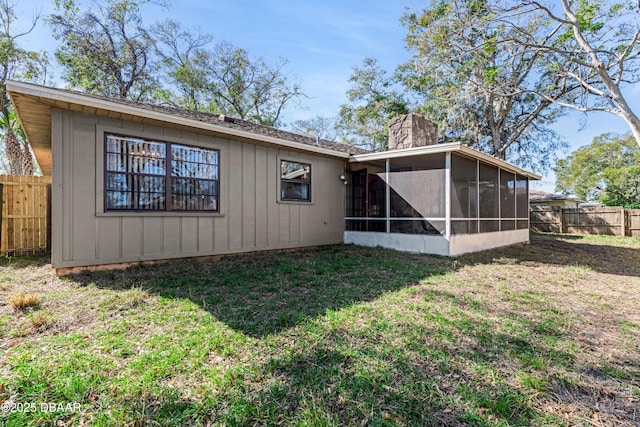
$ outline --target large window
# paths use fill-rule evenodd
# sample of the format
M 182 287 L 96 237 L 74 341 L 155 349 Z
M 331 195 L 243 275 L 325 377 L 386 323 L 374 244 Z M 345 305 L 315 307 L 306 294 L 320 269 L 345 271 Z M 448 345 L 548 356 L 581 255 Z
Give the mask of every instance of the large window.
M 106 161 L 105 180 L 105 210 L 162 211 L 219 211 L 219 151 L 141 138 L 106 133 L 105 152 Z
M 292 162 L 294 161 L 281 160 L 281 200 L 285 201 L 311 202 L 311 165 L 306 163 Z

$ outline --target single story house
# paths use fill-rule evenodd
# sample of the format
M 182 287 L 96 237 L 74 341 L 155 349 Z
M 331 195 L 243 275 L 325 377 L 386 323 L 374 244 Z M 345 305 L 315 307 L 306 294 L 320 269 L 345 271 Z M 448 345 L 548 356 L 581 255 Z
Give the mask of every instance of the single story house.
M 570 195 L 564 195 L 535 190 L 530 190 L 529 195 L 529 202 L 532 207 L 537 206 L 543 206 L 560 207 L 566 209 L 574 209 L 580 207 L 585 201 L 581 200 L 574 196 Z
M 541 177 L 458 143 L 436 144 L 436 126 L 414 113 L 391 122 L 390 151 L 372 153 L 345 145 L 315 139 L 229 117 L 127 101 L 9 80 L 6 87 L 44 175 L 52 175 L 52 264 L 60 273 L 74 268 L 176 258 L 215 255 L 347 243 L 388 247 L 404 251 L 454 256 L 458 254 L 529 241 L 528 202 L 529 181 Z

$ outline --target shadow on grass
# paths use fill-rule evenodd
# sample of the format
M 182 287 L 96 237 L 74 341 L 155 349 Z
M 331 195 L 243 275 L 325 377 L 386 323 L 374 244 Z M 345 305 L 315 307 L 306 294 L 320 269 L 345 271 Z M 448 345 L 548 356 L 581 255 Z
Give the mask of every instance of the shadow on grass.
M 338 320 L 340 327 L 328 332 L 323 324 L 309 322 L 303 334 L 324 338 L 314 342 L 298 341 L 295 351 L 272 352 L 268 358 L 256 361 L 250 368 L 242 364 L 229 366 L 216 392 L 189 399 L 171 389 L 154 389 L 151 394 L 112 402 L 111 411 L 123 414 L 136 414 L 136 422 L 142 425 L 152 422 L 162 425 L 207 425 L 208 420 L 218 425 L 394 425 L 489 426 L 498 425 L 529 426 L 545 416 L 529 392 L 507 378 L 512 370 L 527 369 L 527 361 L 534 357 L 543 357 L 555 371 L 572 359 L 572 355 L 557 351 L 541 342 L 539 335 L 529 338 L 537 329 L 534 322 L 521 334 L 497 332 L 493 321 L 470 310 L 466 300 L 444 292 L 421 289 L 418 295 L 422 301 L 432 302 L 452 316 L 438 321 L 431 319 L 438 313 L 427 311 L 419 324 L 410 323 L 400 328 L 384 311 L 376 325 L 370 324 L 365 312 L 363 323 Z M 347 317 L 359 316 L 357 310 Z M 479 305 L 478 310 L 488 309 Z
M 114 411 L 137 414 L 140 426 L 152 421 L 162 425 L 208 425 L 208 420 L 223 425 L 522 425 L 563 425 L 544 411 L 545 404 L 579 405 L 575 398 L 579 386 L 565 385 L 566 395 L 560 394 L 555 375 L 572 372 L 575 355 L 558 341 L 571 339 L 571 330 L 558 320 L 563 313 L 547 311 L 547 307 L 522 301 L 517 304 L 525 313 L 512 310 L 505 312 L 465 296 L 439 289 L 437 283 L 410 290 L 414 294 L 395 302 L 399 307 L 373 307 L 373 314 L 360 307 L 336 315 L 335 329 L 319 322 L 307 321 L 409 287 L 428 277 L 453 272 L 458 264 L 487 263 L 506 257 L 513 263 L 537 262 L 558 265 L 574 265 L 587 259 L 595 270 L 609 270 L 626 256 L 628 248 L 605 246 L 613 261 L 591 252 L 591 245 L 561 238 L 534 236 L 533 245 L 496 250 L 458 258 L 458 262 L 444 258 L 401 254 L 390 251 L 349 246 L 337 246 L 291 253 L 268 253 L 224 258 L 218 261 L 181 260 L 155 265 L 139 266 L 120 271 L 86 272 L 70 276 L 71 280 L 107 289 L 126 290 L 134 286 L 161 297 L 190 300 L 235 330 L 258 339 L 304 323 L 298 335 L 291 337 L 291 348 L 274 350 L 263 358 L 252 359 L 251 365 L 230 363 L 215 393 L 206 393 L 200 398 L 187 398 L 165 387 L 161 380 L 150 395 L 137 395 L 113 402 Z M 619 420 L 631 421 L 631 408 L 622 407 Z M 195 334 L 185 341 L 194 342 L 198 331 L 186 331 L 184 335 Z M 584 409 L 590 414 L 599 409 L 596 403 Z M 129 425 L 132 418 L 123 418 Z
M 378 317 L 357 309 L 335 320 L 338 327 L 330 331 L 321 323 L 309 322 L 295 344 L 295 350 L 276 351 L 253 362 L 252 366 L 232 364 L 227 368 L 214 393 L 208 391 L 209 384 L 201 371 L 194 372 L 203 382 L 206 392 L 184 393 L 166 386 L 165 378 L 156 378 L 153 385 L 145 383 L 138 391 L 121 396 L 113 392 L 113 379 L 104 379 L 105 390 L 78 390 L 79 395 L 88 396 L 94 393 L 108 396 L 109 415 L 104 414 L 99 402 L 85 404 L 102 417 L 105 425 L 210 425 L 306 425 L 310 426 L 351 425 L 409 426 L 420 425 L 448 426 L 471 425 L 480 427 L 497 425 L 522 426 L 534 425 L 545 415 L 529 392 L 508 379 L 510 372 L 527 368 L 528 360 L 537 357 L 545 358 L 554 372 L 573 358 L 542 343 L 536 322 L 529 323 L 521 334 L 497 332 L 492 318 L 481 314 L 490 308 L 481 304 L 470 306 L 468 300 L 447 292 L 422 288 L 415 291 L 416 301 L 428 302 L 427 306 L 417 302 L 407 313 L 418 310 L 419 322 L 409 321 L 403 325 L 393 317 L 395 308 L 382 311 Z M 29 417 L 16 414 L 15 425 L 29 425 Z M 323 337 L 319 340 L 305 340 L 308 336 Z M 438 307 L 438 311 L 427 309 L 431 303 Z M 360 315 L 362 322 L 349 320 Z M 553 331 L 554 337 L 564 331 Z
M 42 253 L 34 255 L 10 256 L 4 256 L 0 257 L 0 268 L 13 268 L 17 269 L 33 267 L 42 267 L 51 263 L 51 257 L 50 253 Z
M 225 257 L 217 261 L 179 260 L 153 265 L 140 265 L 123 270 L 83 272 L 69 276 L 74 281 L 109 289 L 130 289 L 133 285 L 166 298 L 188 299 L 196 303 L 232 328 L 250 336 L 259 337 L 284 330 L 308 319 L 323 315 L 329 310 L 336 310 L 350 305 L 373 300 L 383 294 L 411 286 L 432 275 L 440 275 L 454 270 L 461 265 L 501 263 L 500 259 L 507 258 L 509 263 L 537 263 L 563 266 L 576 265 L 611 274 L 640 276 L 640 250 L 620 246 L 579 243 L 582 239 L 563 235 L 542 235 L 532 234 L 532 245 L 510 247 L 461 256 L 456 260 L 441 257 L 404 254 L 388 250 L 341 245 L 294 252 L 266 253 Z
M 312 425 L 463 425 L 487 426 L 499 424 L 520 426 L 531 425 L 531 420 L 544 416 L 523 388 L 504 380 L 505 370 L 521 368 L 534 358 L 542 357 L 555 367 L 572 361 L 572 355 L 517 335 L 495 332 L 493 321 L 470 315 L 465 302 L 437 291 L 422 292 L 423 299 L 438 303 L 441 308 L 451 308 L 451 318 L 432 322 L 427 312 L 424 323 L 407 328 L 383 327 L 368 336 L 366 331 L 344 331 L 341 336 L 304 354 L 274 359 L 263 365 L 260 374 L 279 379 L 276 383 L 234 412 L 235 417 L 247 410 L 246 418 L 237 418 L 229 421 L 247 423 L 254 417 L 250 408 L 259 408 L 276 413 L 305 413 L 308 418 L 297 420 Z M 531 323 L 531 334 L 536 327 Z
M 278 253 L 267 253 L 228 257 L 215 261 L 182 260 L 153 265 L 141 265 L 118 271 L 84 272 L 67 276 L 77 282 L 109 289 L 128 289 L 135 286 L 162 297 L 192 300 L 234 329 L 248 335 L 258 337 L 284 330 L 301 322 L 350 305 L 373 300 L 385 293 L 412 286 L 428 276 L 441 274 L 452 269 L 452 261 L 442 258 L 413 256 L 385 251 L 382 256 L 376 249 L 334 246 L 320 249 Z
M 531 244 L 524 247 L 508 247 L 461 256 L 458 260 L 463 264 L 490 264 L 501 258 L 512 258 L 517 263 L 537 263 L 561 266 L 575 266 L 584 267 L 601 273 L 630 276 L 640 276 L 640 248 L 619 246 L 614 244 L 609 244 L 605 241 L 601 244 L 587 243 L 589 237 L 583 236 L 560 234 L 540 234 L 532 233 L 530 238 Z

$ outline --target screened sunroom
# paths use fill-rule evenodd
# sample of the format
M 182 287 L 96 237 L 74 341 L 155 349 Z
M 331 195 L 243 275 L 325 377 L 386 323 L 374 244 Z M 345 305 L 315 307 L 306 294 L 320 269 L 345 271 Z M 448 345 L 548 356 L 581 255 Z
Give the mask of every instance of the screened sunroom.
M 347 214 L 345 218 L 345 242 L 368 246 L 380 246 L 408 252 L 436 254 L 450 256 L 529 241 L 529 210 L 528 199 L 529 181 L 541 178 L 537 175 L 458 143 L 449 143 L 352 156 L 350 163 L 347 193 Z

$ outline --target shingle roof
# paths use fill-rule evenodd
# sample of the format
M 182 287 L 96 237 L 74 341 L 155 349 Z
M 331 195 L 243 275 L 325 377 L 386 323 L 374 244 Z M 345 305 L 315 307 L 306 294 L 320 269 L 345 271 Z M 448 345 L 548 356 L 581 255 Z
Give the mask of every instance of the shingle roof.
M 370 151 L 348 145 L 325 140 L 316 140 L 316 138 L 301 135 L 296 133 L 254 123 L 246 120 L 225 115 L 219 115 L 169 106 L 145 103 L 108 97 L 65 89 L 56 89 L 63 91 L 121 104 L 138 108 L 180 117 L 225 127 L 242 130 L 256 134 L 260 134 L 286 140 L 324 148 L 340 152 L 351 154 L 360 154 L 369 153 Z
M 529 190 L 529 200 L 533 202 L 552 201 L 562 201 L 567 200 L 581 202 L 583 201 L 574 196 L 568 195 L 564 195 L 552 193 L 536 190 Z

